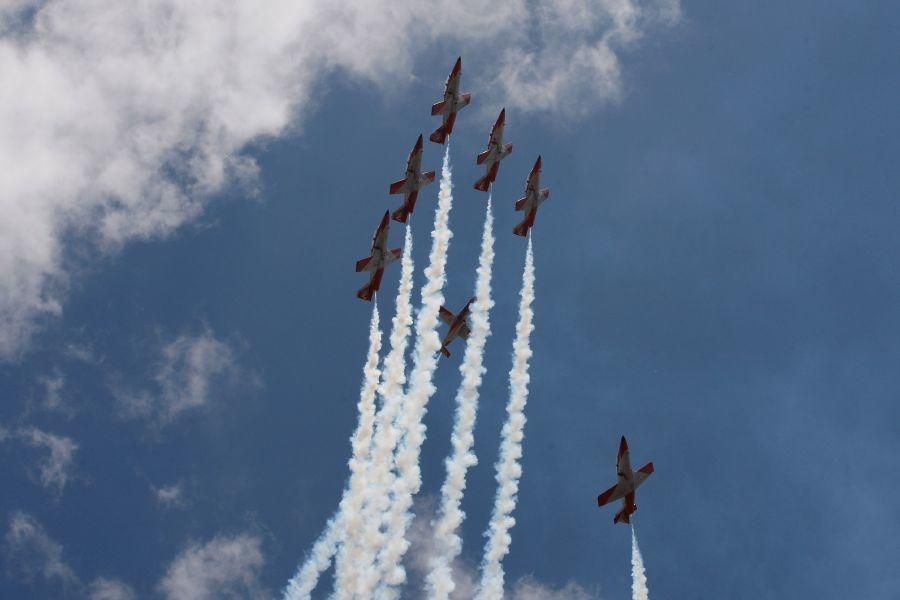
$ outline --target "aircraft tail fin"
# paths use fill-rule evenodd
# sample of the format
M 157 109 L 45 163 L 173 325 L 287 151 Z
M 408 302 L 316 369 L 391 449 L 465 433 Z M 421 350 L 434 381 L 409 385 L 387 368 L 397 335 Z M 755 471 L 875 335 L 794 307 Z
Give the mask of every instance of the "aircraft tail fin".
M 440 351 L 445 357 L 449 358 L 451 354 L 450 353 L 448 349 L 445 345 L 442 345 Z
M 489 176 L 486 175 L 476 181 L 474 185 L 474 189 L 484 192 L 487 192 L 491 183 Z
M 614 523 L 616 524 L 620 523 L 630 524 L 630 517 L 631 513 L 628 512 L 626 508 L 622 508 L 621 510 L 617 512 L 614 518 Z

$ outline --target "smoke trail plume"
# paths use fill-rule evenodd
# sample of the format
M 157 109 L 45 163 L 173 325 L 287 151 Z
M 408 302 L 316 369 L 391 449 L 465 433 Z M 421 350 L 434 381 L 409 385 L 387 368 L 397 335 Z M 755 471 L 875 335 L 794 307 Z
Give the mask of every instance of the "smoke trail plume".
M 432 380 L 437 364 L 437 354 L 441 346 L 437 331 L 439 310 L 444 300 L 442 291 L 445 281 L 446 258 L 452 233 L 448 224 L 452 201 L 452 185 L 448 143 L 444 156 L 429 264 L 426 270 L 426 283 L 422 291 L 422 306 L 416 321 L 416 342 L 410 383 L 398 424 L 403 436 L 395 457 L 397 474 L 393 489 L 394 497 L 385 521 L 386 542 L 378 557 L 379 572 L 383 579 L 379 597 L 397 597 L 395 586 L 405 583 L 406 575 L 401 561 L 409 546 L 406 533 L 412 519 L 412 499 L 422 485 L 419 462 L 421 447 L 425 437 L 425 426 L 422 422 L 428 402 L 435 390 Z
M 477 272 L 475 301 L 472 306 L 471 315 L 472 327 L 460 369 L 462 380 L 456 396 L 457 409 L 452 436 L 452 454 L 446 461 L 446 476 L 441 492 L 441 504 L 437 521 L 433 524 L 435 548 L 426 582 L 429 597 L 433 599 L 446 600 L 455 588 L 452 570 L 453 562 L 462 551 L 462 540 L 457 531 L 466 515 L 460 508 L 466 484 L 466 475 L 468 468 L 477 464 L 477 458 L 472 450 L 474 442 L 473 432 L 476 420 L 479 396 L 479 389 L 484 371 L 483 354 L 487 338 L 490 334 L 489 311 L 493 304 L 491 297 L 491 278 L 494 237 L 492 231 L 493 221 L 491 199 L 489 195 L 485 216 L 481 246 L 481 252 Z
M 365 490 L 365 460 L 370 450 L 375 416 L 375 394 L 380 376 L 378 362 L 382 339 L 377 303 L 374 297 L 369 334 L 369 347 L 364 368 L 364 380 L 357 406 L 359 415 L 356 430 L 351 438 L 352 454 L 350 461 L 351 478 L 341 500 L 338 512 L 328 523 L 324 532 L 316 542 L 310 555 L 295 577 L 289 581 L 284 597 L 289 600 L 308 598 L 316 586 L 320 575 L 328 567 L 340 541 L 347 538 L 348 532 L 359 528 L 359 509 Z
M 519 317 L 513 349 L 513 365 L 510 372 L 510 396 L 507 408 L 508 419 L 503 428 L 499 460 L 496 465 L 496 477 L 498 488 L 488 532 L 482 567 L 482 575 L 477 598 L 485 600 L 495 600 L 503 597 L 504 579 L 502 560 L 508 552 L 511 541 L 509 531 L 515 523 L 512 513 L 516 506 L 519 480 L 522 470 L 519 461 L 522 455 L 522 444 L 526 419 L 524 413 L 528 395 L 530 347 L 530 335 L 533 329 L 533 312 L 531 306 L 534 296 L 534 276 L 532 239 L 529 234 L 520 298 Z
M 289 581 L 283 593 L 284 600 L 308 600 L 316 586 L 320 576 L 329 566 L 337 548 L 343 527 L 342 523 L 343 515 L 336 513 L 328 522 L 325 529 L 315 543 L 307 559 L 295 575 Z
M 633 600 L 649 600 L 649 593 L 643 560 L 639 549 L 635 531 L 632 525 L 632 574 L 633 578 L 632 589 L 632 596 Z
M 338 559 L 336 574 L 336 597 L 341 599 L 354 597 L 371 598 L 380 579 L 376 564 L 377 553 L 385 543 L 384 534 L 380 530 L 383 515 L 387 513 L 390 505 L 389 491 L 393 485 L 393 456 L 400 437 L 395 422 L 399 416 L 404 401 L 403 386 L 406 381 L 404 358 L 408 344 L 412 322 L 411 300 L 413 283 L 412 236 L 411 223 L 407 224 L 401 267 L 401 277 L 390 339 L 390 349 L 383 363 L 382 381 L 378 391 L 382 401 L 382 407 L 376 418 L 375 437 L 366 470 L 368 475 L 362 512 L 363 518 L 361 530 L 350 534 Z

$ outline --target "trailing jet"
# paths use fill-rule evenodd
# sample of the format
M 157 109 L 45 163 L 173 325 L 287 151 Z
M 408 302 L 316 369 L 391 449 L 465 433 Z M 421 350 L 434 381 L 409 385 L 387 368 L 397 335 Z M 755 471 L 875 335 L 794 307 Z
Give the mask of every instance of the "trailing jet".
M 541 158 L 539 155 L 526 181 L 525 196 L 515 202 L 515 211 L 525 211 L 525 216 L 522 222 L 515 226 L 513 230 L 514 234 L 525 237 L 534 223 L 538 208 L 549 196 L 550 192 L 549 188 L 540 189 Z
M 488 191 L 490 185 L 495 181 L 499 167 L 500 161 L 511 153 L 513 148 L 513 143 L 503 144 L 503 135 L 505 123 L 505 107 L 501 111 L 491 131 L 488 142 L 487 149 L 477 156 L 477 164 L 487 163 L 487 174 L 474 184 L 475 189 L 481 191 Z
M 599 495 L 597 501 L 600 507 L 619 499 L 623 499 L 623 508 L 614 516 L 614 523 L 630 523 L 630 516 L 638 510 L 635 501 L 635 491 L 653 472 L 653 462 L 648 463 L 636 471 L 631 471 L 629 451 L 625 437 L 622 436 L 616 463 L 616 467 L 618 478 L 618 483 Z
M 358 290 L 357 297 L 363 300 L 370 301 L 374 293 L 379 290 L 385 266 L 400 258 L 402 249 L 387 250 L 387 242 L 389 227 L 389 211 L 386 211 L 380 223 L 373 236 L 371 255 L 356 262 L 356 272 L 367 271 L 371 273 L 369 283 Z
M 442 125 L 431 134 L 429 139 L 433 142 L 440 144 L 444 144 L 447 138 L 452 132 L 458 110 L 470 104 L 471 93 L 459 94 L 459 81 L 461 69 L 461 56 L 456 62 L 449 76 L 445 85 L 444 99 L 434 104 L 431 111 L 432 116 L 441 115 L 443 120 Z
M 450 353 L 447 347 L 457 336 L 463 339 L 468 339 L 470 331 L 467 321 L 470 311 L 470 306 L 476 298 L 471 298 L 457 315 L 447 309 L 443 306 L 440 307 L 439 316 L 449 327 L 447 333 L 443 339 L 440 351 L 445 357 L 449 357 Z
M 409 214 L 413 213 L 419 190 L 426 185 L 434 181 L 436 171 L 420 172 L 423 143 L 421 134 L 408 157 L 405 178 L 394 182 L 390 186 L 390 194 L 405 194 L 404 204 L 391 215 L 394 220 L 406 224 Z

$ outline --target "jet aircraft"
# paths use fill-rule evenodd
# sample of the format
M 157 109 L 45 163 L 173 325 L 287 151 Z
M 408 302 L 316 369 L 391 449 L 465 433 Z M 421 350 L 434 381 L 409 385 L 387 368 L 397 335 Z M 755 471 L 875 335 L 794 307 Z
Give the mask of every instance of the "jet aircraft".
M 467 321 L 470 311 L 470 305 L 474 302 L 475 298 L 471 298 L 457 315 L 453 315 L 455 314 L 443 306 L 440 307 L 439 316 L 449 327 L 447 333 L 443 339 L 440 351 L 445 357 L 449 357 L 450 353 L 447 347 L 457 336 L 463 339 L 468 339 L 470 331 Z
M 622 436 L 616 462 L 616 467 L 618 482 L 613 486 L 598 496 L 597 501 L 600 507 L 619 499 L 623 500 L 622 509 L 618 511 L 614 517 L 614 523 L 630 523 L 630 516 L 638 510 L 635 501 L 635 491 L 653 472 L 653 462 L 648 463 L 636 471 L 632 471 L 630 464 L 630 458 L 628 446 L 625 437 Z
M 550 192 L 549 188 L 540 189 L 541 158 L 539 155 L 526 181 L 525 193 L 524 197 L 516 201 L 515 206 L 516 211 L 525 211 L 525 216 L 522 222 L 515 226 L 513 230 L 514 234 L 524 237 L 528 235 L 528 230 L 533 227 L 538 208 L 549 196 Z
M 384 216 L 374 234 L 370 256 L 359 260 L 356 264 L 356 272 L 370 271 L 370 281 L 357 291 L 357 297 L 363 300 L 370 301 L 374 293 L 379 290 L 385 266 L 400 258 L 402 250 L 398 248 L 391 250 L 387 250 L 387 242 L 389 227 L 389 211 L 385 211 Z
M 461 56 L 456 62 L 446 82 L 443 100 L 433 104 L 431 111 L 432 116 L 442 115 L 442 125 L 435 130 L 430 136 L 430 141 L 440 144 L 444 144 L 447 138 L 452 132 L 458 110 L 470 104 L 471 93 L 459 94 L 459 82 L 461 70 Z
M 420 173 L 423 144 L 423 139 L 421 134 L 408 157 L 405 178 L 392 183 L 389 190 L 389 194 L 405 194 L 404 204 L 392 214 L 393 220 L 403 223 L 407 223 L 408 215 L 413 213 L 419 190 L 435 180 L 435 171 L 424 172 Z
M 486 175 L 478 180 L 474 185 L 475 189 L 481 191 L 488 191 L 490 185 L 495 181 L 499 167 L 500 161 L 511 153 L 513 148 L 513 143 L 503 144 L 503 135 L 505 124 L 505 107 L 500 113 L 490 133 L 486 150 L 478 155 L 476 163 L 480 165 L 486 163 L 487 170 Z

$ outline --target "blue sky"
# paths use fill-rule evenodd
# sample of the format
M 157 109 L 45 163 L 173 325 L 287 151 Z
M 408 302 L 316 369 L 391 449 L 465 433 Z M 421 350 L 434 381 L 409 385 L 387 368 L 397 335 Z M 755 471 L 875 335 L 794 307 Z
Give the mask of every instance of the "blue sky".
M 496 250 L 493 312 L 475 441 L 479 464 L 469 472 L 463 558 L 473 569 L 479 561 L 491 505 L 525 243 L 510 233 L 525 176 L 538 153 L 552 194 L 535 224 L 536 308 L 524 462 L 512 547 L 505 563 L 510 589 L 525 576 L 552 590 L 572 582 L 595 598 L 627 598 L 631 584 L 629 530 L 612 524 L 613 508 L 597 509 L 594 497 L 612 483 L 618 436 L 628 436 L 634 465 L 653 460 L 657 470 L 638 495 L 635 520 L 652 596 L 672 598 L 890 598 L 900 594 L 898 513 L 900 276 L 897 265 L 899 7 L 893 3 L 759 2 L 749 6 L 685 0 L 674 18 L 670 3 L 553 2 L 500 14 L 523 26 L 524 38 L 498 21 L 454 13 L 414 16 L 389 34 L 375 12 L 324 22 L 299 43 L 278 18 L 229 22 L 229 32 L 270 34 L 257 48 L 237 34 L 224 76 L 216 22 L 199 2 L 184 9 L 172 71 L 187 78 L 170 86 L 128 78 L 128 59 L 94 68 L 87 59 L 131 43 L 90 28 L 96 7 L 73 0 L 18 4 L 0 14 L 0 79 L 23 100 L 0 100 L 0 120 L 14 132 L 0 146 L 10 177 L 3 187 L 0 366 L 0 513 L 3 598 L 199 598 L 274 594 L 284 586 L 338 504 L 346 475 L 371 307 L 353 296 L 363 279 L 352 271 L 383 211 L 399 203 L 387 194 L 417 136 L 437 127 L 429 111 L 457 54 L 463 56 L 463 87 L 474 99 L 459 115 L 451 146 L 455 195 L 445 297 L 454 310 L 472 295 L 485 197 L 470 187 L 480 174 L 474 160 L 500 107 L 507 106 L 506 138 L 516 145 L 494 187 Z M 439 365 L 426 422 L 421 513 L 438 497 L 451 426 L 461 351 Z M 422 285 L 437 192 L 436 183 L 422 192 L 413 221 L 417 286 Z M 149 19 L 155 44 L 176 25 L 111 10 L 100 12 L 125 33 Z M 392 315 L 399 268 L 387 270 L 379 302 L 383 325 Z M 83 54 L 84 86 L 57 75 L 72 47 Z M 604 39 L 615 58 L 614 78 L 606 55 L 582 67 L 572 56 Z M 614 6 L 638 7 L 642 16 L 618 28 Z M 422 168 L 439 170 L 441 150 L 427 143 Z M 515 73 L 515 52 L 534 61 L 534 69 Z M 582 7 L 602 18 L 565 22 Z M 402 245 L 402 228 L 394 224 L 391 247 Z

